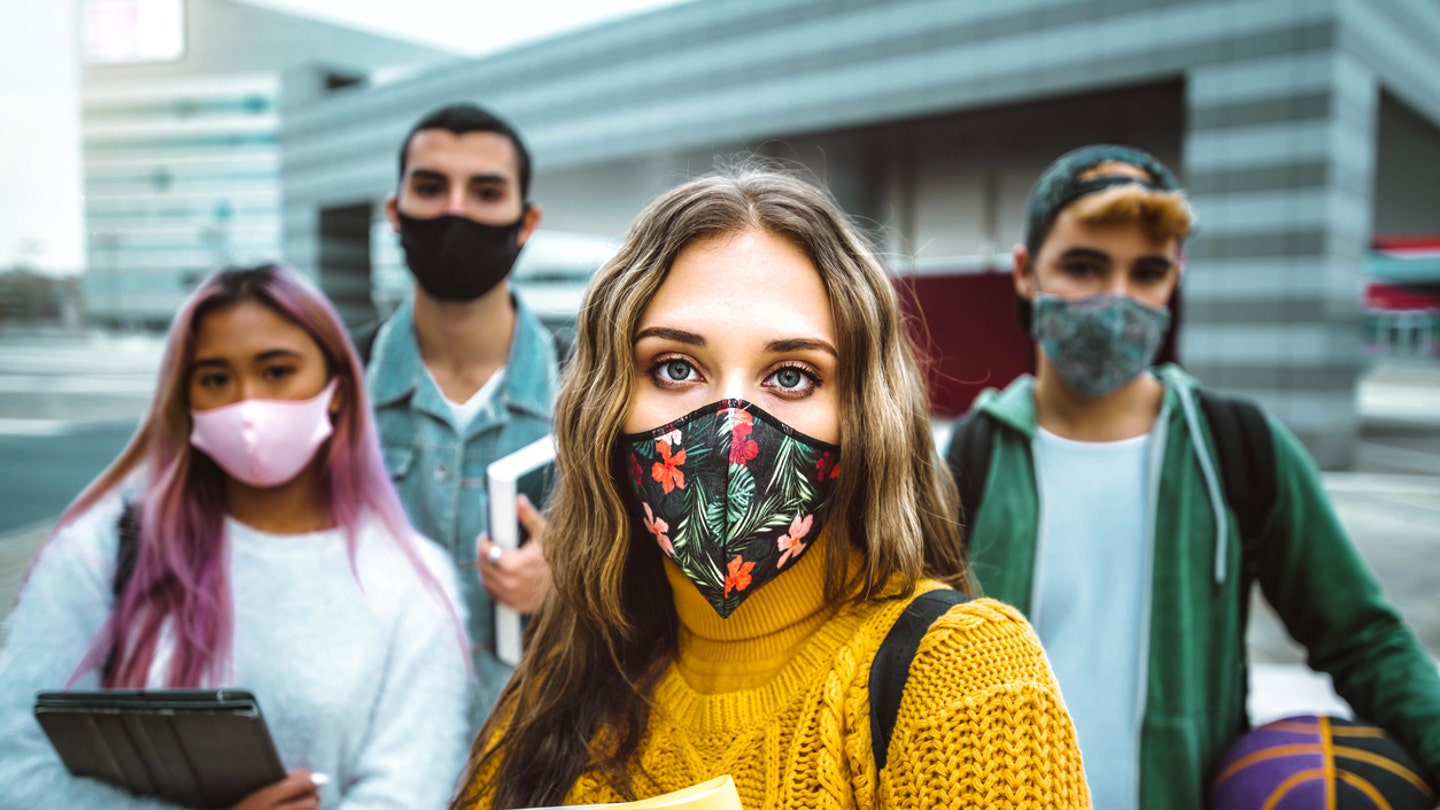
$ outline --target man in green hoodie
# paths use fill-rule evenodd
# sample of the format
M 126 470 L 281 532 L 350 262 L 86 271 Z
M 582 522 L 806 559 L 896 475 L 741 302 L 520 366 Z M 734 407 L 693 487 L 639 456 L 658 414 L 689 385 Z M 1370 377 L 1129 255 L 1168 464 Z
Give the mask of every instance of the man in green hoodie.
M 984 591 L 1025 611 L 1047 650 L 1076 727 L 1096 808 L 1201 809 L 1219 757 L 1248 728 L 1244 637 L 1249 583 L 1235 505 L 1227 502 L 1212 428 L 1203 415 L 1196 381 L 1172 365 L 1151 367 L 1170 328 L 1169 304 L 1180 281 L 1192 214 L 1172 173 L 1149 154 L 1127 147 L 1090 145 L 1062 156 L 1043 173 L 1028 199 L 1025 242 L 1014 249 L 1014 277 L 1022 323 L 1036 340 L 1037 373 L 978 397 L 971 420 L 983 420 L 991 443 L 986 470 L 963 469 L 974 454 L 954 441 L 946 456 L 959 481 L 971 476 L 986 482 L 978 505 L 967 504 L 971 560 Z M 1317 670 L 1326 672 L 1357 714 L 1386 728 L 1423 763 L 1429 782 L 1440 785 L 1440 679 L 1433 661 L 1391 605 L 1346 535 L 1301 444 L 1278 421 L 1265 416 L 1275 464 L 1274 494 L 1256 538 L 1254 578 Z

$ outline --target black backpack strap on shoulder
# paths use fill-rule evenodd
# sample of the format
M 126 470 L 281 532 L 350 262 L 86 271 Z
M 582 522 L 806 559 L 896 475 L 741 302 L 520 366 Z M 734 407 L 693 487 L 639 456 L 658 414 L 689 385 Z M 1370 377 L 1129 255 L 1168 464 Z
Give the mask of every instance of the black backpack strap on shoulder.
M 973 410 L 955 422 L 945 459 L 956 482 L 961 498 L 961 521 L 962 541 L 968 550 L 971 530 L 979 511 L 987 480 L 994 442 L 994 423 L 992 418 Z
M 138 557 L 140 522 L 140 510 L 137 504 L 126 502 L 118 523 L 118 534 L 117 563 L 112 584 L 112 593 L 118 599 L 124 591 L 134 572 Z
M 117 604 L 132 577 L 137 563 L 140 525 L 140 510 L 137 504 L 126 502 L 117 524 L 118 537 L 116 567 L 112 582 L 112 593 Z M 116 649 L 112 647 L 101 669 L 103 683 L 108 683 L 116 665 Z
M 870 715 L 873 754 L 877 772 L 885 768 L 889 743 L 893 732 L 911 665 L 923 637 L 932 624 L 952 606 L 969 601 L 970 597 L 962 592 L 948 589 L 939 589 L 919 595 L 904 609 L 882 643 L 871 666 L 869 681 Z
M 1199 400 L 1214 439 L 1227 502 L 1236 515 L 1241 535 L 1244 590 L 1248 595 L 1248 583 L 1253 582 L 1262 562 L 1263 550 L 1261 539 L 1265 523 L 1278 497 L 1278 473 L 1272 436 L 1263 411 L 1254 403 L 1243 399 L 1224 396 L 1199 388 Z

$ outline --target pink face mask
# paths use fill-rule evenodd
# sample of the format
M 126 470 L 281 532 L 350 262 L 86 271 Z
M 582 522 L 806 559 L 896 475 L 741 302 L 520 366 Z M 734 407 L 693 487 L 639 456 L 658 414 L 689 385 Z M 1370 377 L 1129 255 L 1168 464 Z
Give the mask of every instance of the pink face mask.
M 255 488 L 271 488 L 290 482 L 310 462 L 319 446 L 333 433 L 328 411 L 337 380 L 333 378 L 318 395 L 308 400 L 247 399 L 236 403 L 201 411 L 192 410 L 193 428 L 189 443 L 211 458 L 231 477 Z

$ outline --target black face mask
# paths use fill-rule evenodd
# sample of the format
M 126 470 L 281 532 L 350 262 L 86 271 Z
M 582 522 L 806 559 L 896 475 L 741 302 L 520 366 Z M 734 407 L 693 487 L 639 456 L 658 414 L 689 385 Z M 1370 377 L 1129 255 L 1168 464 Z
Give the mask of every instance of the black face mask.
M 400 240 L 405 252 L 407 265 L 424 291 L 435 298 L 452 301 L 472 300 L 489 292 L 509 274 L 520 251 L 518 237 L 525 218 L 525 209 L 513 224 L 490 225 L 452 214 L 424 219 L 411 217 L 397 211 L 400 227 Z

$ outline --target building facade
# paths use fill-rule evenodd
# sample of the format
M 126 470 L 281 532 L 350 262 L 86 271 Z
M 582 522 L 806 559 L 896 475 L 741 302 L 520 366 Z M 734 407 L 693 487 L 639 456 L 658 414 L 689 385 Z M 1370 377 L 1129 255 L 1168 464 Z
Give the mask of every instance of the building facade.
M 83 73 L 82 120 L 86 239 L 85 301 L 89 317 L 98 323 L 163 327 L 198 279 L 220 267 L 281 260 L 279 113 L 282 72 L 298 64 L 319 65 L 334 86 L 353 86 L 374 69 L 406 64 L 436 64 L 452 57 L 433 50 L 225 0 L 85 0 L 81 20 L 89 62 Z
M 614 241 L 647 199 L 739 152 L 774 157 L 805 168 L 823 181 L 887 252 L 893 271 L 941 277 L 979 267 L 1004 268 L 1003 255 L 1019 237 L 1024 196 L 1037 173 L 1053 157 L 1084 142 L 1121 141 L 1146 148 L 1180 170 L 1201 224 L 1188 250 L 1180 359 L 1210 385 L 1255 397 L 1286 421 L 1325 467 L 1344 467 L 1353 456 L 1358 426 L 1355 390 L 1363 364 L 1360 325 L 1364 258 L 1373 233 L 1413 232 L 1398 221 L 1437 216 L 1436 198 L 1409 187 L 1413 168 L 1440 125 L 1440 8 L 1427 0 L 875 0 L 723 0 L 687 3 L 361 92 L 326 94 L 304 76 L 287 85 L 280 133 L 285 256 L 340 290 L 369 282 L 370 228 L 395 181 L 394 150 L 409 124 L 430 108 L 456 100 L 476 100 L 514 120 L 536 153 L 535 198 L 545 206 L 547 227 Z M 1424 131 L 1413 147 L 1382 151 L 1401 120 Z M 939 357 L 965 355 L 965 345 L 939 345 Z M 964 299 L 943 304 L 964 318 Z

